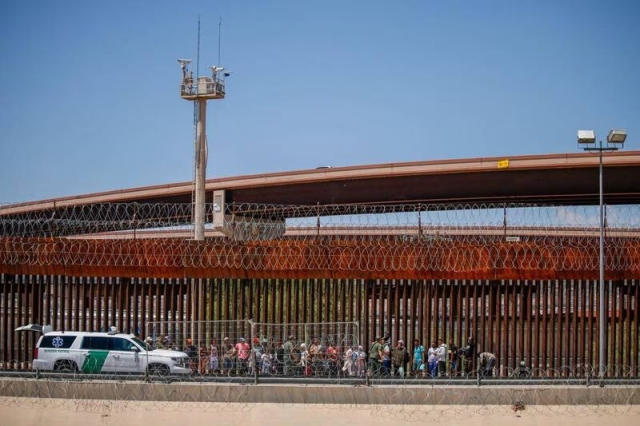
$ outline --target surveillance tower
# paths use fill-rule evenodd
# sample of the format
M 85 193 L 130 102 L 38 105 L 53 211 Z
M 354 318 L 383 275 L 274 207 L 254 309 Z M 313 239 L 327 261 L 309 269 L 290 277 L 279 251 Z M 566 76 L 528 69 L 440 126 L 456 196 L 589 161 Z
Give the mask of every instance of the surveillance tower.
M 207 159 L 206 118 L 206 107 L 208 99 L 225 99 L 225 77 L 230 75 L 223 68 L 218 66 L 210 66 L 211 76 L 198 77 L 194 82 L 193 73 L 189 68 L 192 61 L 188 59 L 178 59 L 182 72 L 182 80 L 180 91 L 182 99 L 196 102 L 197 108 L 196 140 L 195 149 L 195 190 L 194 213 L 194 240 L 204 240 L 205 206 L 205 186 Z

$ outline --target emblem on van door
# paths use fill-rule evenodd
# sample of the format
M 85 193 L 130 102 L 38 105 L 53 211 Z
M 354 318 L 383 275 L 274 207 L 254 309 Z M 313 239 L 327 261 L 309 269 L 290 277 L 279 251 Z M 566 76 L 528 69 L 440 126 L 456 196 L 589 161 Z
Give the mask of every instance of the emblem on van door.
M 62 347 L 64 342 L 63 343 L 63 338 L 59 336 L 52 339 L 52 346 L 58 348 Z

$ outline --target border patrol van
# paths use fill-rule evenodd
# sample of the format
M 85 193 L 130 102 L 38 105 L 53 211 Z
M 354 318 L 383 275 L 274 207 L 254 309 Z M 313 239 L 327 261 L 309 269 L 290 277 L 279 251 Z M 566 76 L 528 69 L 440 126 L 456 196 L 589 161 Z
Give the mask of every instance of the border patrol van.
M 44 371 L 95 373 L 145 373 L 148 368 L 149 373 L 155 375 L 188 374 L 192 372 L 189 366 L 189 356 L 184 352 L 169 350 L 147 350 L 147 344 L 133 335 L 114 332 L 68 332 L 41 330 L 33 327 L 25 326 L 17 330 L 25 330 L 40 331 L 44 333 L 39 339 L 34 350 L 33 370 Z

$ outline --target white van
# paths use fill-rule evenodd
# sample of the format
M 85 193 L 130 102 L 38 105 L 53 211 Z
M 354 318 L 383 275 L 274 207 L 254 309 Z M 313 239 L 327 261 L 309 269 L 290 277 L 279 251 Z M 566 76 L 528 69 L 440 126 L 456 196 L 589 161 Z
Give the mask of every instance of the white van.
M 19 331 L 31 330 L 45 332 L 38 341 L 34 350 L 33 369 L 40 371 L 75 372 L 90 373 L 144 373 L 148 370 L 152 375 L 191 374 L 188 355 L 184 352 L 169 350 L 147 350 L 147 344 L 133 335 L 114 332 L 65 332 L 37 329 L 38 326 L 31 325 L 18 328 Z

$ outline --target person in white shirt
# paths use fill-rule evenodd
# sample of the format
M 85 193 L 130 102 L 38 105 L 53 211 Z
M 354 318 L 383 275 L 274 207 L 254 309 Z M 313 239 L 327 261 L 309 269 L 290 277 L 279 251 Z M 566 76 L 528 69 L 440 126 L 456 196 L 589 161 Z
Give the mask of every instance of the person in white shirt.
M 261 372 L 263 375 L 270 374 L 271 372 L 273 356 L 268 352 L 270 351 L 266 350 L 262 353 L 261 358 Z
M 438 347 L 437 346 L 436 342 L 433 342 L 431 346 L 429 347 L 428 351 L 428 355 L 427 359 L 428 363 L 429 373 L 432 377 L 436 377 L 437 375 L 437 356 L 436 352 Z
M 493 370 L 495 366 L 496 362 L 496 357 L 493 353 L 487 352 L 483 352 L 478 355 L 479 361 L 479 371 L 482 376 L 487 377 L 491 377 L 493 374 Z
M 305 343 L 301 343 L 300 346 L 300 365 L 302 366 L 303 374 L 307 376 L 311 375 L 310 355 L 308 351 Z
M 349 347 L 345 353 L 344 358 L 344 363 L 342 369 L 343 372 L 349 374 L 349 376 L 353 376 L 354 375 L 353 368 L 354 360 L 358 359 L 357 358 L 357 353 L 355 357 L 354 358 L 354 353 L 355 353 L 351 347 Z
M 391 374 L 391 348 L 390 341 L 387 336 L 383 345 L 383 350 L 382 365 L 381 372 L 383 376 L 387 376 Z
M 358 377 L 363 377 L 365 373 L 366 367 L 366 353 L 361 345 L 358 347 L 355 373 L 356 373 Z
M 442 339 L 438 339 L 438 347 L 436 350 L 436 354 L 438 369 L 438 376 L 446 376 L 446 366 L 447 346 Z

